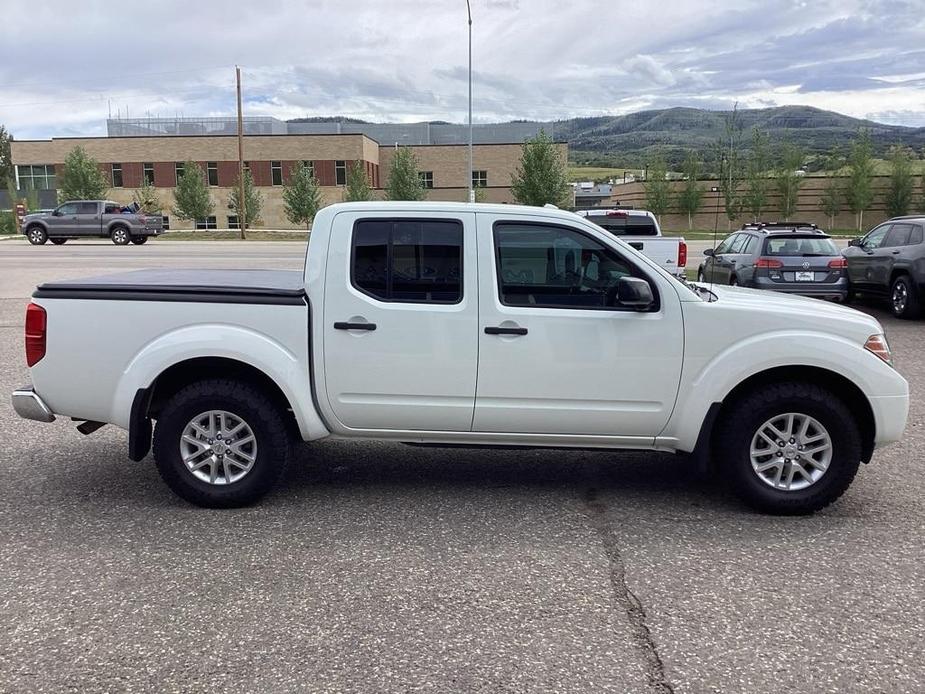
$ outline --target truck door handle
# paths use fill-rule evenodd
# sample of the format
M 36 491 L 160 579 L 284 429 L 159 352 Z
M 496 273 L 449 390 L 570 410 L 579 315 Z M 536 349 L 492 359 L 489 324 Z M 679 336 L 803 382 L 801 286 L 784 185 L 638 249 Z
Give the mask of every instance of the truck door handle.
M 363 323 L 341 322 L 335 322 L 333 328 L 339 330 L 361 330 L 372 331 L 376 329 L 376 324 L 372 323 Z
M 892 251 L 893 256 L 894 255 L 896 255 L 900 254 L 901 251 L 899 250 L 896 250 Z
M 512 328 L 514 327 L 500 327 L 490 326 L 484 328 L 485 334 L 492 335 L 516 335 L 520 336 L 528 334 L 528 329 L 520 327 Z

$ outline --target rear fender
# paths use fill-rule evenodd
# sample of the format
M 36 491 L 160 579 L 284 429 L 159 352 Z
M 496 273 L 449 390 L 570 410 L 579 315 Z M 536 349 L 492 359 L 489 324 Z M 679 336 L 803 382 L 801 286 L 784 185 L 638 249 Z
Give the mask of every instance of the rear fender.
M 200 357 L 228 358 L 248 364 L 261 371 L 277 385 L 292 407 L 301 436 L 305 441 L 325 437 L 328 432 L 313 404 L 307 355 L 298 356 L 284 346 L 263 333 L 228 324 L 202 324 L 178 329 L 160 336 L 146 345 L 127 366 L 120 379 L 116 390 L 110 422 L 129 430 L 132 407 L 138 391 L 149 388 L 158 376 L 175 364 Z

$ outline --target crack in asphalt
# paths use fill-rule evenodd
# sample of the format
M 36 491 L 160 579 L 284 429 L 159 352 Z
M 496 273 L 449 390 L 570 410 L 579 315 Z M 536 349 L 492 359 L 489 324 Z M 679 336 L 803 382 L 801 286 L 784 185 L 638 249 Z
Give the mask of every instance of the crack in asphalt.
M 671 684 L 667 681 L 662 660 L 647 623 L 647 617 L 643 604 L 628 586 L 626 579 L 626 568 L 615 535 L 606 518 L 606 507 L 599 497 L 597 490 L 592 488 L 585 492 L 584 499 L 592 525 L 601 537 L 610 566 L 610 579 L 616 601 L 624 611 L 630 623 L 634 645 L 641 653 L 645 664 L 646 674 L 649 683 L 656 691 L 673 694 L 674 690 Z

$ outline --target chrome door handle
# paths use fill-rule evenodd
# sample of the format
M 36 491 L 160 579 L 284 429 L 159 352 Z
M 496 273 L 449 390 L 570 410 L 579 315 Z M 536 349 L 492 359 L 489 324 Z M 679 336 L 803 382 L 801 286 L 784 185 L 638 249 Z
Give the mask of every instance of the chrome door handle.
M 371 331 L 376 330 L 376 324 L 372 323 L 362 323 L 340 322 L 334 322 L 333 328 L 339 330 L 362 330 Z
M 492 335 L 515 335 L 522 336 L 528 334 L 528 329 L 520 327 L 500 327 L 490 326 L 484 328 L 485 334 Z

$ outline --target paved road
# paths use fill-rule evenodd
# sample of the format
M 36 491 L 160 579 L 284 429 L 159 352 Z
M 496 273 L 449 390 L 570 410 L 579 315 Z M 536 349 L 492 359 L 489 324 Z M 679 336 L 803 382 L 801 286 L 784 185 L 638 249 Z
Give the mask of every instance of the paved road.
M 85 439 L 66 422 L 44 425 L 17 420 L 4 396 L 0 401 L 0 692 L 48 691 L 679 692 L 920 692 L 925 690 L 925 405 L 916 397 L 905 442 L 882 451 L 840 502 L 812 518 L 781 519 L 753 515 L 670 455 L 434 450 L 373 443 L 320 443 L 303 448 L 281 489 L 255 508 L 214 513 L 184 505 L 163 487 L 149 459 L 137 464 L 126 459 L 126 434 L 108 427 Z M 37 248 L 4 241 L 0 249 L 0 387 L 4 394 L 29 379 L 22 361 L 22 312 L 30 288 L 39 280 L 150 265 L 298 267 L 302 250 L 297 244 L 153 243 L 139 249 L 85 244 Z M 899 323 L 870 308 L 887 326 L 900 368 L 919 393 L 925 382 L 921 323 Z

